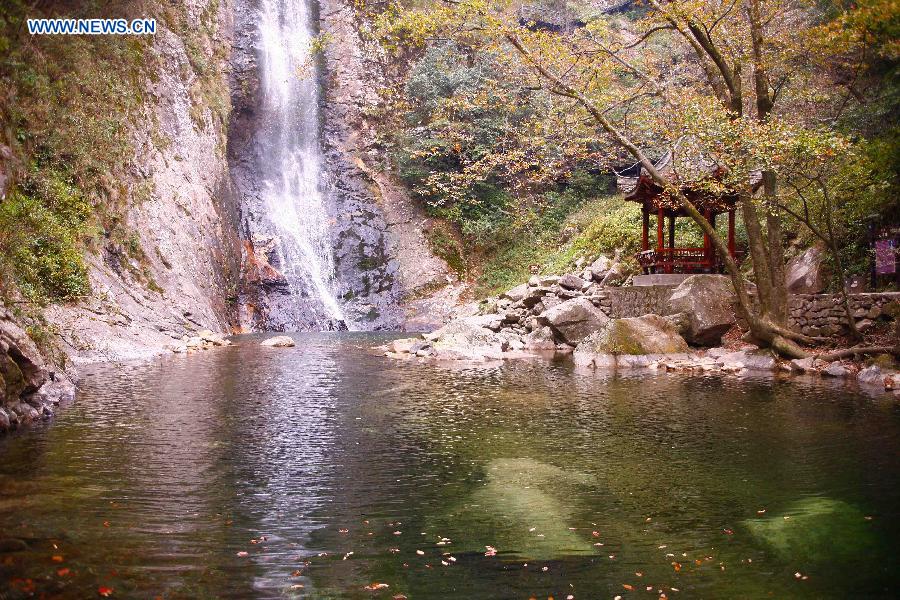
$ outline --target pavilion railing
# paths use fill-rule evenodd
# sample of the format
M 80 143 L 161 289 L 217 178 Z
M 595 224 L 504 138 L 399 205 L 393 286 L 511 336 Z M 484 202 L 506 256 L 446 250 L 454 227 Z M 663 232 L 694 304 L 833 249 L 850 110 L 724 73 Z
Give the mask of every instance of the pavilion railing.
M 712 248 L 708 250 L 701 247 L 683 247 L 681 248 L 668 248 L 647 250 L 636 254 L 635 257 L 645 273 L 717 273 L 723 271 L 723 266 Z M 739 263 L 743 253 L 736 253 L 735 257 Z

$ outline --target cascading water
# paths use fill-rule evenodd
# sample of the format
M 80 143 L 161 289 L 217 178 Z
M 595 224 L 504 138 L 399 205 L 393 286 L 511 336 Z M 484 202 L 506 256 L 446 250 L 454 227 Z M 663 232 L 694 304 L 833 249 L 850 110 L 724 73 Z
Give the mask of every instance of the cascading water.
M 272 251 L 292 297 L 304 298 L 304 310 L 315 313 L 306 317 L 322 329 L 331 329 L 347 323 L 333 289 L 335 270 L 329 231 L 328 197 L 320 144 L 319 89 L 316 62 L 312 59 L 311 48 L 315 36 L 311 0 L 262 0 L 259 26 L 261 99 L 258 131 L 260 196 L 275 243 Z

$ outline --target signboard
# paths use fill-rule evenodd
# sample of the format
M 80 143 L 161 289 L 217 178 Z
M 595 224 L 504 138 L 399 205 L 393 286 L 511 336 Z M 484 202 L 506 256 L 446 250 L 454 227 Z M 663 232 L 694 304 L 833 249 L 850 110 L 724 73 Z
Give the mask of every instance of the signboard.
M 875 270 L 877 275 L 894 274 L 897 272 L 897 248 L 895 239 L 881 239 L 875 241 Z

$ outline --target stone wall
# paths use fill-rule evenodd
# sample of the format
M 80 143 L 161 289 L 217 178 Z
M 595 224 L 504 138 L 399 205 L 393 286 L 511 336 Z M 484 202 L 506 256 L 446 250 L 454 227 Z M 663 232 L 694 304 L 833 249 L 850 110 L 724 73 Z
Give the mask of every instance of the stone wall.
M 639 286 L 603 289 L 592 294 L 591 299 L 611 318 L 636 317 L 651 313 L 667 316 L 673 312 L 668 305 L 669 297 L 676 286 L 661 286 Z M 805 335 L 824 336 L 838 334 L 844 329 L 845 315 L 840 296 L 833 294 L 795 294 L 789 298 L 790 324 Z M 893 302 L 900 302 L 900 292 L 851 294 L 851 308 L 858 325 L 864 330 L 870 326 L 870 322 L 882 316 L 887 305 Z
M 620 318 L 635 317 L 650 314 L 666 315 L 670 312 L 667 308 L 668 299 L 676 286 L 672 285 L 658 286 L 638 286 L 602 289 L 593 296 L 599 299 L 599 307 L 612 318 Z
M 833 335 L 843 330 L 846 317 L 840 296 L 833 294 L 798 294 L 789 297 L 790 323 L 805 335 Z M 900 292 L 889 292 L 885 293 L 871 293 L 853 294 L 850 298 L 851 309 L 859 327 L 864 329 L 870 324 L 866 322 L 881 317 L 887 305 L 893 302 L 900 302 Z

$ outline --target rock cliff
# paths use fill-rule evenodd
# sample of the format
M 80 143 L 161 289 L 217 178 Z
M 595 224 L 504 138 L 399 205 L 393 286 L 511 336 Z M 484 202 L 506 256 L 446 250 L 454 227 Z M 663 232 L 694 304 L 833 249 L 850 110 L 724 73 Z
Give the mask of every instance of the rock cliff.
M 145 358 L 203 327 L 228 333 L 236 320 L 234 301 L 238 281 L 240 252 L 236 226 L 238 210 L 225 154 L 227 105 L 227 63 L 233 30 L 233 5 L 232 1 L 186 0 L 179 18 L 161 19 L 150 50 L 159 69 L 146 75 L 144 106 L 129 134 L 134 153 L 129 176 L 148 192 L 142 200 L 130 200 L 122 220 L 133 235 L 130 243 L 139 248 L 142 259 L 140 265 L 118 244 L 106 238 L 101 248 L 87 253 L 93 295 L 75 304 L 51 305 L 44 314 L 57 329 L 65 352 L 76 361 Z M 202 71 L 197 67 L 198 55 L 205 61 Z

